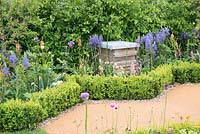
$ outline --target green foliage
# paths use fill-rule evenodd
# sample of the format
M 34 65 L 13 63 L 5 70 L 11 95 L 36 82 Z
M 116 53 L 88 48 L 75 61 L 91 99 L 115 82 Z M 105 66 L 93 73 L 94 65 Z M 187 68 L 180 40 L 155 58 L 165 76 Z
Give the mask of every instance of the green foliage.
M 46 134 L 46 131 L 41 129 L 38 129 L 34 130 L 26 130 L 11 132 L 3 132 L 0 134 Z
M 39 104 L 32 101 L 22 102 L 24 101 L 18 100 L 11 100 L 7 102 L 6 103 L 0 104 L 0 130 L 5 131 L 13 131 L 25 129 L 33 129 L 37 127 L 38 123 L 39 123 L 44 119 L 45 115 L 46 115 L 44 110 L 43 109 Z
M 54 116 L 58 114 L 62 111 L 80 102 L 80 97 L 79 99 L 80 91 L 80 87 L 77 83 L 70 81 L 72 82 L 63 83 L 53 88 L 47 89 L 43 92 L 33 93 L 31 97 L 31 100 L 26 102 L 19 100 L 10 100 L 4 103 L 0 103 L 0 130 L 3 131 L 15 131 L 25 129 L 34 129 L 40 122 L 48 117 L 50 117 Z
M 47 89 L 45 91 L 36 93 L 33 93 L 31 99 L 34 101 L 38 101 L 39 103 L 46 112 L 47 110 L 48 116 L 49 117 L 50 117 L 54 116 L 58 114 L 62 111 L 74 105 L 80 101 L 79 97 L 80 95 L 80 87 L 77 83 L 71 82 L 66 82 L 68 83 L 63 83 L 59 85 L 58 86 L 53 88 Z
M 175 81 L 179 83 L 185 83 L 189 82 L 196 83 L 200 82 L 200 64 L 195 63 L 181 62 L 177 62 L 173 67 L 172 69 Z
M 35 28 L 41 27 L 41 21 L 39 17 L 34 14 L 34 12 L 38 10 L 40 6 L 39 1 L 37 0 L 19 0 L 21 1 L 15 0 L 8 1 L 6 0 L 0 0 L 0 37 L 3 38 L 4 42 L 2 44 L 6 45 L 9 48 L 14 48 L 16 43 L 19 42 L 22 44 L 23 48 L 26 49 L 34 44 L 30 42 L 32 41 L 32 39 L 37 35 L 37 31 L 35 31 Z
M 139 130 L 130 132 L 129 134 L 136 134 L 134 133 L 141 134 L 155 134 L 159 133 L 164 134 L 198 134 L 200 133 L 199 124 L 200 123 L 193 123 L 183 122 L 185 123 L 175 124 L 170 124 L 169 127 L 165 127 L 158 129 L 152 129 L 150 133 L 148 133 L 148 130 Z
M 23 50 L 32 49 L 31 47 L 40 45 L 33 41 L 33 38 L 37 36 L 45 42 L 45 47 L 55 55 L 54 60 L 54 64 L 59 63 L 58 68 L 59 71 L 67 67 L 69 72 L 74 72 L 71 68 L 79 66 L 80 63 L 85 61 L 88 57 L 87 48 L 88 50 L 88 38 L 93 34 L 102 34 L 105 40 L 118 40 L 135 41 L 136 37 L 145 34 L 151 30 L 153 32 L 157 31 L 160 27 L 168 26 L 171 31 L 176 35 L 182 31 L 190 31 L 195 27 L 199 19 L 199 11 L 198 0 L 158 0 L 160 1 L 152 0 L 120 0 L 116 1 L 112 0 L 97 0 L 93 1 L 89 0 L 70 0 L 66 1 L 56 0 L 45 0 L 47 1 L 39 0 L 14 0 L 10 1 L 4 0 L 0 0 L 0 10 L 2 11 L 0 15 L 0 37 L 4 39 L 2 43 L 9 49 L 14 47 L 13 45 L 18 42 L 22 45 Z M 73 41 L 77 43 L 78 39 L 82 39 L 83 45 L 80 47 L 69 51 L 64 49 L 69 41 Z
M 81 91 L 84 92 L 86 91 L 90 93 L 91 97 L 89 98 L 94 99 L 150 99 L 156 96 L 162 92 L 164 88 L 164 84 L 172 84 L 173 82 L 173 76 L 171 68 L 172 68 L 171 65 L 162 65 L 157 68 L 146 75 L 145 74 L 138 76 L 121 77 L 115 76 L 106 76 L 108 77 L 102 76 L 91 76 L 87 75 L 79 76 L 66 76 L 65 79 L 69 81 L 75 79 L 76 77 L 76 81 L 81 87 Z

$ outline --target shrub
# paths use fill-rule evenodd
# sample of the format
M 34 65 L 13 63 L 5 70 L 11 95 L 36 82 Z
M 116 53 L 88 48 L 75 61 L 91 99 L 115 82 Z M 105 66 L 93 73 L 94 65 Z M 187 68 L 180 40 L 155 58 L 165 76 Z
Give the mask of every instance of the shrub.
M 107 77 L 103 76 L 91 76 L 87 75 L 79 76 L 66 76 L 66 80 L 70 81 L 71 80 L 75 80 L 76 77 L 76 81 L 81 87 L 81 91 L 84 92 L 86 91 L 90 93 L 91 97 L 89 98 L 94 99 L 150 99 L 156 96 L 162 92 L 164 88 L 164 84 L 172 84 L 173 82 L 172 65 L 162 65 L 157 68 L 149 73 L 150 74 L 145 74 L 138 76 L 130 76 L 126 77 L 110 76 Z
M 39 103 L 46 112 L 47 110 L 48 116 L 49 117 L 51 117 L 56 115 L 60 112 L 74 105 L 80 101 L 79 97 L 80 93 L 80 87 L 77 83 L 73 82 L 66 82 L 68 83 L 63 83 L 59 85 L 58 86 L 53 88 L 47 89 L 45 91 L 36 93 L 33 93 L 31 98 L 32 100 L 37 102 L 38 101 Z
M 20 100 L 11 100 L 7 102 L 0 104 L 0 130 L 5 131 L 13 131 L 25 129 L 33 129 L 37 127 L 38 123 L 39 123 L 43 120 L 46 115 L 44 110 L 43 109 L 39 104 L 32 101 L 25 102 Z
M 200 82 L 200 64 L 196 63 L 182 62 L 178 62 L 175 64 L 174 65 L 172 69 L 175 81 L 178 83 L 185 83 L 189 82 L 196 83 Z

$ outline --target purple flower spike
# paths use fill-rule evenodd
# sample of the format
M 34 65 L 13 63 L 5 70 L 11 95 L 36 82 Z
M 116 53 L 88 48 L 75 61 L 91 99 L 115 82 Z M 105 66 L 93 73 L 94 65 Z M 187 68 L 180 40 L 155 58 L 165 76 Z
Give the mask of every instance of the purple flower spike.
M 97 45 L 101 45 L 103 40 L 103 39 L 102 35 L 98 36 L 99 35 L 93 35 L 91 38 L 90 36 L 89 43 L 92 47 L 96 47 Z
M 25 54 L 22 60 L 22 64 L 25 69 L 28 69 L 30 65 L 29 63 L 29 59 L 28 59 L 26 54 Z
M 70 41 L 69 43 L 68 41 L 68 46 L 71 47 L 73 47 L 75 45 L 74 41 Z
M 150 32 L 145 36 L 143 38 L 145 45 L 146 50 L 147 49 L 151 49 L 150 48 L 154 40 L 154 38 L 152 32 Z
M 89 98 L 89 93 L 85 92 L 83 93 L 81 93 L 80 98 L 83 100 L 88 100 Z
M 8 76 L 10 72 L 9 68 L 5 65 L 2 70 L 4 75 L 7 76 Z
M 13 51 L 9 57 L 10 62 L 14 65 L 12 66 L 16 66 L 18 58 L 17 58 L 15 53 Z
M 169 86 L 168 84 L 165 84 L 164 87 L 166 90 L 170 87 Z

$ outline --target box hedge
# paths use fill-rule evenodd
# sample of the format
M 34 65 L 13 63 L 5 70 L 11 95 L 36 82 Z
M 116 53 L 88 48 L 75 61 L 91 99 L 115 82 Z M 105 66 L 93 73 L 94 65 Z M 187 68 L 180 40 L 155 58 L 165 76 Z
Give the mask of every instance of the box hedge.
M 5 103 L 0 104 L 0 131 L 13 131 L 25 129 L 31 129 L 36 128 L 37 125 L 43 120 L 48 117 L 50 117 L 54 116 L 58 114 L 62 111 L 76 104 L 80 101 L 79 97 L 80 93 L 80 87 L 77 83 L 73 82 L 66 82 L 61 84 L 56 87 L 49 89 L 44 90 L 46 91 L 35 93 L 33 93 L 30 101 L 25 102 L 20 100 L 10 100 Z
M 200 82 L 200 64 L 195 63 L 181 62 L 182 61 L 178 62 L 175 64 L 174 65 L 172 69 L 173 73 L 174 79 L 177 83 L 188 83 L 186 82 L 196 83 Z
M 19 100 L 11 100 L 5 103 L 1 104 L 0 105 L 0 131 L 13 131 L 25 129 L 34 129 L 44 118 L 46 114 L 45 113 L 45 109 L 44 111 L 40 104 L 32 101 L 28 101 L 26 102 Z
M 32 100 L 37 102 L 38 101 L 39 103 L 46 112 L 47 110 L 48 117 L 50 117 L 54 116 L 58 114 L 62 111 L 78 103 L 80 100 L 79 95 L 80 97 L 80 87 L 77 83 L 73 82 L 66 82 L 68 83 L 63 83 L 58 86 L 53 88 L 47 89 L 46 90 L 42 92 L 34 93 L 32 95 Z
M 93 76 L 89 75 L 77 76 L 66 76 L 66 80 L 70 81 L 72 80 L 76 80 L 76 81 L 81 87 L 81 91 L 84 92 L 86 91 L 90 93 L 90 98 L 95 100 L 104 99 L 149 99 L 154 97 L 161 93 L 165 84 L 169 84 L 173 83 L 173 76 L 172 72 L 171 65 L 162 65 L 157 68 L 149 73 L 150 74 L 143 74 L 139 76 L 130 76 L 126 77 L 110 76 L 104 77 L 106 76 Z

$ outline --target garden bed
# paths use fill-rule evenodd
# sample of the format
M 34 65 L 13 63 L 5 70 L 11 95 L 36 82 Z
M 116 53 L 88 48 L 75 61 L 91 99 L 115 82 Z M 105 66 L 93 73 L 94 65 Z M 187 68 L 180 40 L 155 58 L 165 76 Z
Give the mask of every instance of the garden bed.
M 172 65 L 162 65 L 147 74 L 144 74 L 140 76 L 132 76 L 124 78 L 122 77 L 81 76 L 66 76 L 66 82 L 54 88 L 45 90 L 45 91 L 33 94 L 30 102 L 25 102 L 17 100 L 12 100 L 5 103 L 1 104 L 0 111 L 0 130 L 7 130 L 11 131 L 25 129 L 29 128 L 30 129 L 35 128 L 39 122 L 49 117 L 55 116 L 64 110 L 80 102 L 79 96 L 81 92 L 88 91 L 91 95 L 91 99 L 139 99 L 137 100 L 146 99 L 150 99 L 155 97 L 160 94 L 163 90 L 165 84 L 172 84 L 173 82 L 177 82 L 181 83 L 190 82 L 198 83 L 200 80 L 200 64 L 183 62 L 179 62 Z M 29 105 L 31 112 L 27 112 L 25 105 Z M 37 112 L 38 116 L 35 115 L 35 110 L 42 112 L 40 113 Z M 120 88 L 124 92 L 118 92 Z M 31 114 L 33 116 L 27 116 L 27 114 Z M 30 117 L 34 117 L 34 120 L 29 118 Z M 30 105 L 29 103 L 34 103 Z M 15 112 L 8 112 L 13 111 Z

